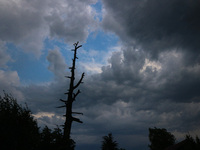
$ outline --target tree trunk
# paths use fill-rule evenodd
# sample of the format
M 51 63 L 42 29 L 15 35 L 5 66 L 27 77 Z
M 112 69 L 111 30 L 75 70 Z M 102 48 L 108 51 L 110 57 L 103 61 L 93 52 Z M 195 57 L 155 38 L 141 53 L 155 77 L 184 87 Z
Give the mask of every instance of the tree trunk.
M 72 123 L 74 121 L 81 123 L 83 122 L 79 120 L 79 119 L 72 116 L 73 113 L 77 114 L 81 114 L 83 113 L 76 112 L 72 112 L 72 105 L 74 100 L 75 102 L 76 95 L 77 97 L 79 93 L 80 95 L 80 90 L 79 90 L 75 93 L 74 94 L 74 90 L 81 84 L 84 77 L 84 73 L 82 73 L 82 75 L 80 79 L 76 85 L 74 85 L 75 75 L 75 67 L 76 59 L 78 59 L 76 55 L 77 55 L 77 50 L 83 45 L 78 45 L 79 42 L 78 42 L 74 44 L 74 49 L 71 51 L 74 51 L 74 56 L 72 60 L 72 67 L 68 68 L 71 70 L 71 76 L 68 76 L 66 77 L 70 79 L 70 83 L 69 88 L 67 93 L 64 94 L 68 94 L 68 96 L 67 100 L 64 100 L 60 99 L 60 101 L 65 103 L 66 104 L 57 108 L 60 108 L 65 107 L 66 109 L 65 117 L 64 130 L 64 134 L 63 139 L 66 143 L 68 148 L 69 146 L 70 148 L 70 143 L 71 139 L 70 138 Z

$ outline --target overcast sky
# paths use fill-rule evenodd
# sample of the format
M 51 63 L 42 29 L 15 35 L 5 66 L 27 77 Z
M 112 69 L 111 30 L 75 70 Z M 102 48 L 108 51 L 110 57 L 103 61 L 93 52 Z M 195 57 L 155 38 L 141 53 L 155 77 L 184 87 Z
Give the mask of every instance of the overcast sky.
M 84 115 L 78 117 L 85 123 L 81 124 L 74 122 L 72 129 L 72 137 L 76 142 L 76 150 L 100 150 L 102 137 L 111 131 L 119 146 L 128 150 L 148 150 L 148 128 L 152 127 L 165 128 L 176 136 L 178 142 L 184 138 L 185 134 L 200 135 L 200 10 L 200 0 L 194 0 L 109 0 L 41 0 L 0 0 L 0 94 L 4 90 L 17 98 L 20 103 L 26 102 L 41 126 L 47 125 L 52 128 L 64 123 L 62 116 L 65 110 L 55 108 L 60 105 L 59 99 L 67 97 L 63 94 L 67 91 L 69 81 L 63 76 L 70 75 L 68 68 L 71 64 L 73 43 L 79 41 L 83 46 L 78 51 L 76 77 L 77 81 L 81 76 L 81 72 L 85 72 L 84 84 L 80 86 L 81 93 L 73 105 L 75 111 L 83 112 Z

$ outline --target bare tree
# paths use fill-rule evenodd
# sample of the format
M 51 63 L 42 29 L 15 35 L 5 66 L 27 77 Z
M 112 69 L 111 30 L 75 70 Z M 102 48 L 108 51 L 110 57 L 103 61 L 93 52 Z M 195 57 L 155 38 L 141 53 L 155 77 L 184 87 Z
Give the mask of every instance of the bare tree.
M 70 79 L 70 83 L 68 91 L 64 94 L 66 94 L 68 95 L 67 100 L 64 100 L 60 99 L 60 101 L 64 103 L 64 105 L 57 108 L 66 108 L 66 112 L 64 116 L 65 116 L 64 131 L 64 137 L 63 135 L 64 141 L 67 141 L 67 144 L 70 140 L 70 136 L 72 123 L 73 121 L 81 123 L 83 123 L 80 119 L 73 117 L 72 114 L 82 114 L 83 116 L 83 113 L 77 112 L 73 112 L 72 109 L 72 105 L 78 95 L 81 93 L 79 89 L 78 91 L 77 89 L 81 83 L 83 83 L 82 81 L 84 77 L 84 73 L 82 73 L 82 75 L 78 82 L 76 84 L 74 83 L 75 79 L 75 72 L 76 60 L 78 59 L 77 54 L 77 50 L 83 45 L 79 45 L 79 42 L 75 43 L 74 44 L 74 49 L 71 50 L 74 51 L 74 56 L 72 60 L 72 67 L 69 67 L 69 68 L 71 71 L 71 76 L 65 76 Z

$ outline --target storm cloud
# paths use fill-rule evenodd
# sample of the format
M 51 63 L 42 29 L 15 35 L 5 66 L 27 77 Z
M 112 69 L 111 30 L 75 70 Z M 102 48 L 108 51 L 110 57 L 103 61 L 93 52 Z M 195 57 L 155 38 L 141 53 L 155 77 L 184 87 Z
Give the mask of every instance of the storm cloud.
M 103 27 L 107 30 L 111 31 L 117 34 L 125 42 L 130 43 L 151 53 L 154 57 L 158 56 L 159 52 L 170 50 L 185 50 L 192 53 L 195 58 L 199 60 L 199 51 L 200 47 L 199 40 L 200 31 L 199 28 L 200 22 L 199 18 L 200 10 L 200 2 L 198 1 L 177 0 L 173 1 L 167 1 L 145 0 L 138 1 L 136 0 L 115 1 L 107 0 L 103 1 L 105 9 L 103 23 Z
M 112 132 L 117 141 L 128 150 L 134 148 L 146 149 L 148 144 L 148 128 L 153 127 L 166 128 L 181 139 L 187 132 L 191 133 L 200 134 L 199 120 L 200 114 L 200 42 L 200 1 L 196 1 L 176 0 L 172 1 L 140 0 L 126 0 L 122 1 L 102 0 L 102 22 L 95 18 L 96 13 L 91 5 L 96 3 L 96 0 L 78 1 L 80 0 L 70 1 L 24 1 L 20 0 L 14 1 L 6 1 L 2 0 L 0 7 L 0 29 L 0 68 L 1 66 L 0 75 L 1 88 L 12 92 L 28 104 L 41 125 L 62 125 L 64 110 L 55 108 L 60 105 L 59 98 L 66 99 L 64 93 L 68 90 L 69 80 L 63 76 L 70 74 L 70 70 L 66 70 L 71 64 L 67 64 L 60 47 L 49 50 L 45 58 L 47 63 L 46 69 L 52 72 L 54 76 L 53 80 L 48 82 L 22 85 L 17 71 L 6 69 L 8 62 L 13 61 L 5 44 L 11 42 L 22 48 L 26 52 L 30 52 L 39 57 L 42 53 L 45 39 L 57 39 L 70 44 L 78 39 L 83 46 L 78 53 L 76 77 L 77 81 L 80 76 L 79 68 L 82 72 L 85 68 L 93 69 L 93 73 L 86 71 L 84 82 L 80 87 L 81 92 L 74 104 L 74 111 L 83 112 L 84 116 L 79 116 L 84 123 L 83 125 L 73 123 L 72 133 L 72 137 L 81 146 L 77 145 L 77 149 L 82 149 L 82 145 L 87 149 L 100 147 L 101 137 L 110 132 Z M 113 34 L 118 36 L 121 44 L 119 50 L 112 50 L 108 48 L 108 54 L 103 51 L 99 52 L 95 55 L 103 55 L 109 60 L 96 70 L 90 63 L 82 62 L 81 57 L 94 55 L 90 51 L 95 53 L 95 49 L 86 51 L 87 47 L 84 47 L 84 42 L 86 42 L 91 32 L 99 29 L 104 30 L 104 34 Z M 86 67 L 81 68 L 81 64 Z

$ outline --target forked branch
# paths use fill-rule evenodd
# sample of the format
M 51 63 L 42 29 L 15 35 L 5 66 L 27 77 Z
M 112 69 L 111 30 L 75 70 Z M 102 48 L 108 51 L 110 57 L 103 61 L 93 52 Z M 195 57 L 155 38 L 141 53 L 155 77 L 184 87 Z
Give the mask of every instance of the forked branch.
M 81 83 L 84 83 L 82 81 L 84 77 L 85 74 L 83 72 L 81 78 L 79 81 L 74 87 L 75 90 Z

